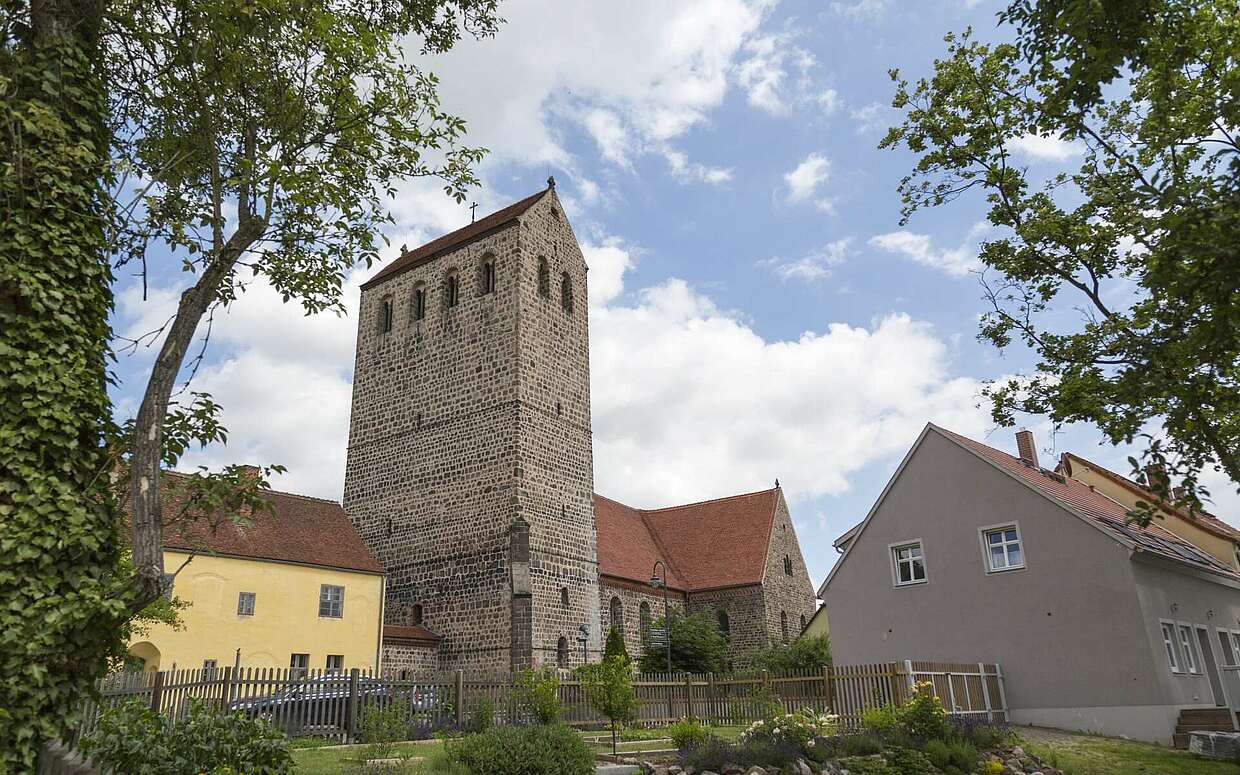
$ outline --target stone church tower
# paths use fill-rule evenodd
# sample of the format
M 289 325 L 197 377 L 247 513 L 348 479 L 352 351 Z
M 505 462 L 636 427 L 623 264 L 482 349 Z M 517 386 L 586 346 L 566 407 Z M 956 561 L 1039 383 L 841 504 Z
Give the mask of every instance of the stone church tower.
M 439 669 L 504 670 L 565 660 L 581 661 L 580 625 L 589 624 L 588 650 L 599 652 L 600 592 L 593 487 L 586 273 L 584 258 L 550 181 L 547 189 L 402 256 L 362 286 L 343 507 L 375 558 L 388 570 L 384 622 L 395 627 L 420 625 L 438 636 Z

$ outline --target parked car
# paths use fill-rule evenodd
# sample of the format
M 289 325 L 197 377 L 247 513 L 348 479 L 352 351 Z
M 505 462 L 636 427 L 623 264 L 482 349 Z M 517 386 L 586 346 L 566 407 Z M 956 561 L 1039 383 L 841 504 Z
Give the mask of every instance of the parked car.
M 345 721 L 350 694 L 350 678 L 346 675 L 324 675 L 308 679 L 269 695 L 239 699 L 229 704 L 230 711 L 241 713 L 251 718 L 263 718 L 293 734 L 305 728 L 340 727 Z M 391 692 L 380 680 L 362 677 L 358 682 L 358 702 L 359 710 L 371 703 L 385 701 L 391 697 Z

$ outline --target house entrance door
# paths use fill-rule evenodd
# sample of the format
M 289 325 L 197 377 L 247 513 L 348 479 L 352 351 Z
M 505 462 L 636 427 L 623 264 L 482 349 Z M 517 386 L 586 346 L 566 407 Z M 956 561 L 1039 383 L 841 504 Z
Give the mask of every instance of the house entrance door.
M 1226 707 L 1218 663 L 1209 635 L 1208 629 L 1204 627 L 1197 627 L 1196 631 L 1204 667 L 1210 683 L 1216 705 L 1220 707 Z

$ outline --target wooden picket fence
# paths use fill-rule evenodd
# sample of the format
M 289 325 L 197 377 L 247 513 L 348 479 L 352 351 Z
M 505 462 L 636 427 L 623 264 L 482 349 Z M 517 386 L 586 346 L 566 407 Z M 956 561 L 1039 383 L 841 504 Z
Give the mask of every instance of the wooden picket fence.
M 215 709 L 240 712 L 266 719 L 291 736 L 311 736 L 344 742 L 356 739 L 367 708 L 392 704 L 404 709 L 411 735 L 428 736 L 435 730 L 464 727 L 483 702 L 489 702 L 499 723 L 521 722 L 513 700 L 511 674 L 473 675 L 459 671 L 424 679 L 399 680 L 357 669 L 342 673 L 270 668 L 226 668 L 119 674 L 99 682 L 99 700 L 86 703 L 78 736 L 95 730 L 101 710 L 134 699 L 173 719 L 185 717 L 193 699 Z M 716 725 L 745 724 L 763 717 L 773 700 L 788 712 L 806 708 L 839 715 L 844 729 L 859 729 L 865 708 L 904 702 L 917 682 L 929 682 L 949 713 L 999 723 L 1009 721 L 1002 673 L 998 664 L 906 662 L 830 666 L 817 670 L 777 674 L 760 671 L 719 674 L 638 674 L 633 683 L 638 705 L 636 723 L 655 727 L 689 715 Z M 600 727 L 607 721 L 589 706 L 580 683 L 564 672 L 559 688 L 566 723 L 581 727 Z

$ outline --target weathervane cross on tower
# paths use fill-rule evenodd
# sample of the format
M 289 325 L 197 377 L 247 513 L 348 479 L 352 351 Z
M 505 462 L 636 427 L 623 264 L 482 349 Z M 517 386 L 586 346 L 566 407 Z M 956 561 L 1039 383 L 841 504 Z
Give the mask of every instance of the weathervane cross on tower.
M 471 211 L 471 223 L 475 222 L 476 216 L 477 202 L 472 202 L 469 208 Z

